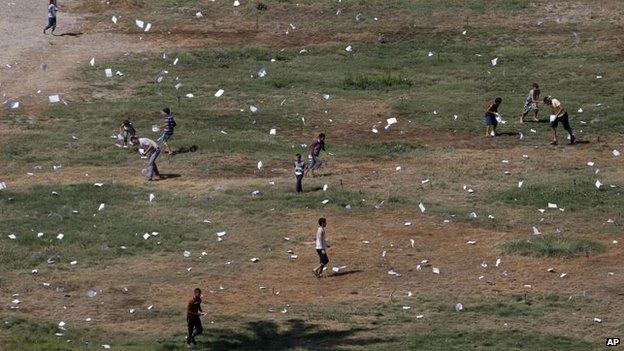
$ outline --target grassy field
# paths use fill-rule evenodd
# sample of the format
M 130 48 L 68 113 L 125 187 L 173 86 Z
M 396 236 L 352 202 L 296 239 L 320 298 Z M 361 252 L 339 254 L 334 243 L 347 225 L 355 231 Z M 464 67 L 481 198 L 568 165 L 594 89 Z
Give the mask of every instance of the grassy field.
M 623 337 L 622 209 L 624 205 L 622 160 L 612 150 L 622 150 L 622 80 L 620 35 L 622 4 L 612 1 L 435 1 L 413 0 L 363 1 L 287 0 L 267 1 L 268 10 L 259 12 L 251 2 L 171 0 L 70 1 L 66 11 L 82 17 L 88 29 L 83 36 L 106 34 L 111 42 L 97 44 L 64 80 L 63 104 L 49 105 L 44 94 L 28 99 L 20 109 L 3 109 L 0 121 L 0 180 L 8 185 L 0 191 L 0 350 L 101 350 L 176 350 L 185 348 L 185 304 L 195 286 L 203 288 L 207 315 L 198 350 L 603 350 L 605 337 Z M 115 136 L 123 119 L 131 118 L 140 136 L 157 139 L 150 125 L 163 122 L 159 110 L 169 105 L 179 123 L 171 143 L 177 154 L 160 156 L 159 167 L 168 179 L 147 183 L 140 171 L 148 165 L 135 150 L 116 147 Z M 540 111 L 541 122 L 518 123 L 525 96 L 533 82 L 541 83 L 543 94 L 557 96 L 570 111 L 573 128 L 583 143 L 573 146 L 550 146 L 547 107 Z M 292 165 L 296 152 L 307 156 L 307 147 L 318 133 L 327 133 L 325 164 L 318 177 L 304 179 L 305 194 L 295 195 Z M 329 218 L 330 270 L 340 267 L 339 272 L 317 281 L 310 272 L 318 261 L 312 245 L 318 217 Z M 483 138 L 483 111 L 489 100 L 502 96 L 500 137 Z M 132 23 L 136 18 L 154 24 L 150 32 L 143 32 Z M 105 54 L 106 47 L 124 42 L 124 54 Z M 123 73 L 106 79 L 104 68 Z M 385 128 L 391 116 L 399 122 Z

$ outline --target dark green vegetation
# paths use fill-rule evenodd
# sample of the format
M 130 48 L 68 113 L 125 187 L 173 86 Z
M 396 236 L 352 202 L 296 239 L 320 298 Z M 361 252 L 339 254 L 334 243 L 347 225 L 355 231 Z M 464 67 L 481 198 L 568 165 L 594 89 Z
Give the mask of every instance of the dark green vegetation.
M 543 257 L 568 258 L 583 256 L 587 256 L 605 251 L 605 246 L 601 243 L 594 240 L 583 239 L 552 235 L 539 236 L 528 239 L 520 239 L 503 243 L 502 248 L 507 253 L 519 254 L 524 256 Z

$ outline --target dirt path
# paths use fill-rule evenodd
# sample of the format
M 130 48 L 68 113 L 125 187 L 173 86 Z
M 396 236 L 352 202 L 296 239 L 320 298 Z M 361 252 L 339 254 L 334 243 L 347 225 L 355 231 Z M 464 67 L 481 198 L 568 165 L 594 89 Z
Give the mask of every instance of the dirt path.
M 3 96 L 2 102 L 9 99 L 19 100 L 24 107 L 46 102 L 47 95 L 59 93 L 71 98 L 73 85 L 72 78 L 79 67 L 87 65 L 92 56 L 97 60 L 131 50 L 134 45 L 131 38 L 92 29 L 84 18 L 75 14 L 63 11 L 75 1 L 63 1 L 59 3 L 58 24 L 55 35 L 41 33 L 47 21 L 46 0 L 16 0 L 7 4 L 0 13 L 0 92 Z

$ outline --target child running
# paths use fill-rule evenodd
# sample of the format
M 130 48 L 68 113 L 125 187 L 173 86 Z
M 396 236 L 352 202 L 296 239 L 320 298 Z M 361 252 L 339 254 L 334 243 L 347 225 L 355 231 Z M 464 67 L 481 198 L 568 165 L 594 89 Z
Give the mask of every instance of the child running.
M 49 1 L 48 12 L 48 25 L 44 28 L 43 33 L 47 35 L 46 31 L 51 28 L 51 33 L 53 34 L 55 30 L 57 21 L 56 14 L 58 10 L 58 8 L 56 4 L 56 0 L 51 0 Z
M 311 172 L 312 177 L 314 177 L 314 171 L 320 168 L 323 162 L 320 158 L 320 150 L 325 151 L 325 133 L 320 133 L 318 137 L 309 147 L 310 155 L 309 153 L 310 164 L 305 173 Z
M 556 131 L 559 123 L 561 122 L 565 130 L 569 133 L 570 137 L 570 145 L 575 144 L 576 140 L 572 130 L 569 122 L 569 118 L 568 114 L 566 110 L 559 100 L 552 97 L 553 96 L 549 96 L 543 99 L 544 104 L 551 107 L 553 111 L 553 116 L 551 116 L 550 126 L 551 126 L 553 138 L 551 145 L 558 145 L 558 140 Z
M 497 97 L 494 101 L 489 104 L 485 111 L 486 136 L 487 137 L 492 137 L 496 136 L 496 128 L 498 124 L 497 118 L 499 115 L 498 110 L 503 98 Z
M 148 181 L 154 181 L 153 177 L 156 176 L 161 179 L 163 178 L 160 174 L 156 162 L 157 159 L 160 154 L 160 149 L 157 143 L 150 139 L 146 138 L 139 138 L 135 136 L 130 139 L 132 144 L 139 147 L 139 152 L 145 155 L 149 155 L 149 164 L 147 172 L 149 176 Z
M 329 261 L 326 251 L 330 246 L 327 240 L 325 228 L 326 228 L 327 222 L 325 218 L 320 218 L 318 221 L 319 227 L 316 234 L 316 250 L 318 255 L 320 259 L 320 265 L 312 270 L 317 278 L 321 278 L 325 267 Z
M 296 178 L 296 193 L 299 194 L 303 193 L 302 184 L 302 180 L 304 176 L 305 171 L 307 167 L 306 163 L 302 160 L 302 158 L 301 154 L 296 154 L 296 159 L 294 165 L 294 171 Z
M 533 121 L 539 121 L 538 116 L 539 111 L 540 95 L 541 92 L 537 83 L 533 83 L 532 88 L 529 92 L 525 100 L 525 104 L 523 113 L 520 119 L 520 123 L 524 123 L 527 116 L 530 112 L 533 112 Z
M 172 154 L 172 150 L 168 144 L 168 142 L 174 134 L 174 130 L 177 124 L 174 117 L 171 112 L 170 108 L 164 108 L 162 111 L 165 116 L 165 123 L 159 127 L 163 129 L 163 133 L 161 137 L 157 141 L 162 143 L 164 147 L 166 152 L 170 155 Z

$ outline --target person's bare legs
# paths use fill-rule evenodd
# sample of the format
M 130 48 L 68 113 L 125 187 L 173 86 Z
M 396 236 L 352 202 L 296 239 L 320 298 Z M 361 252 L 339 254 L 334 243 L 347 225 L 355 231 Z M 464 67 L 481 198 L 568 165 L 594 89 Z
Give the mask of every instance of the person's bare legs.
M 552 132 L 553 140 L 551 143 L 552 145 L 556 145 L 558 144 L 556 128 L 553 128 L 551 127 Z
M 313 270 L 317 278 L 320 278 L 322 276 L 323 270 L 325 266 L 325 265 L 322 264 Z
M 164 144 L 163 142 L 165 150 L 170 156 L 172 153 L 172 152 L 171 148 L 168 143 L 164 142 Z
M 489 137 L 490 135 L 490 127 L 488 124 L 486 127 L 486 133 L 485 131 L 486 135 L 484 136 Z
M 540 111 L 536 110 L 535 109 L 534 114 L 533 120 L 536 122 L 540 121 L 539 120 L 538 116 L 539 112 Z

